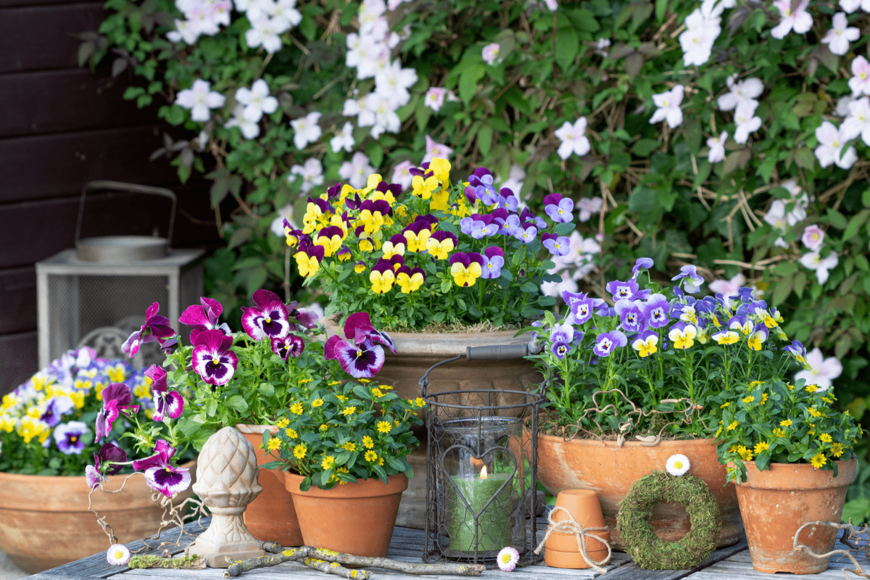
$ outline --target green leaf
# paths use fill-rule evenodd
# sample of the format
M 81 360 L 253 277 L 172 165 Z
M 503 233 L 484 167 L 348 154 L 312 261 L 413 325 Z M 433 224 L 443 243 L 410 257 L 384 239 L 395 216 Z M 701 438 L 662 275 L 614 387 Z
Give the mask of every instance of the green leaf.
M 560 68 L 565 72 L 572 64 L 577 54 L 580 43 L 576 31 L 570 27 L 561 27 L 557 30 L 555 59 Z
M 568 236 L 576 229 L 576 225 L 572 222 L 567 222 L 563 223 L 560 223 L 555 226 L 554 231 L 557 235 L 562 236 Z
M 485 72 L 484 65 L 478 63 L 470 66 L 460 74 L 459 87 L 459 96 L 464 102 L 468 103 L 477 91 L 478 87 L 478 81 L 484 76 Z
M 483 155 L 488 155 L 492 145 L 492 141 L 493 131 L 491 127 L 487 125 L 483 125 L 480 129 L 477 136 L 480 150 Z
M 853 216 L 845 230 L 842 240 L 847 241 L 857 234 L 862 226 L 867 222 L 870 217 L 870 210 L 864 209 Z
M 229 398 L 225 402 L 225 404 L 236 411 L 240 413 L 245 413 L 249 408 L 248 404 L 242 396 L 237 394 Z
M 665 18 L 667 11 L 668 4 L 668 0 L 655 0 L 655 17 L 657 22 L 663 22 Z
M 520 288 L 521 291 L 532 294 L 537 294 L 539 290 L 537 286 L 530 282 L 525 282 Z
M 641 157 L 647 157 L 654 151 L 659 148 L 661 144 L 657 140 L 649 139 L 641 139 L 636 142 L 632 148 L 633 153 Z
M 270 398 L 274 396 L 275 390 L 273 384 L 263 382 L 258 385 L 257 389 L 259 393 L 265 397 Z
M 786 276 L 779 280 L 776 284 L 773 295 L 772 302 L 775 306 L 780 304 L 788 297 L 791 292 L 793 287 L 792 276 Z
M 815 166 L 815 157 L 811 149 L 803 147 L 796 150 L 794 155 L 795 163 L 800 167 L 807 170 L 812 170 Z
M 516 251 L 513 256 L 512 260 L 512 264 L 514 267 L 518 266 L 525 260 L 526 252 L 526 247 L 524 246 Z
M 828 208 L 826 215 L 827 220 L 826 221 L 836 229 L 845 230 L 848 224 L 844 215 L 837 211 L 832 208 Z
M 387 483 L 387 476 L 386 472 L 383 467 L 377 465 L 373 465 L 372 468 L 378 476 L 381 481 L 385 484 Z

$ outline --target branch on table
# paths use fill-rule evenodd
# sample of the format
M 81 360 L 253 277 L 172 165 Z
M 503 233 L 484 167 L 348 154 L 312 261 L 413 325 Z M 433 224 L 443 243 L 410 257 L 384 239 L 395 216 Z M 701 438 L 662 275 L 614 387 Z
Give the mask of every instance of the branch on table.
M 794 536 L 793 547 L 794 551 L 801 552 L 814 558 L 821 559 L 829 558 L 835 555 L 847 556 L 856 569 L 845 568 L 842 570 L 844 577 L 849 578 L 847 572 L 862 578 L 870 579 L 870 575 L 865 572 L 853 554 L 855 552 L 859 553 L 863 552 L 866 557 L 870 556 L 870 538 L 868 534 L 870 527 L 866 524 L 859 526 L 854 526 L 850 523 L 840 523 L 821 521 L 811 521 L 800 526 Z M 798 543 L 798 539 L 802 531 L 809 526 L 826 526 L 845 531 L 840 541 L 847 546 L 848 550 L 833 550 L 823 554 L 817 554 L 808 546 Z

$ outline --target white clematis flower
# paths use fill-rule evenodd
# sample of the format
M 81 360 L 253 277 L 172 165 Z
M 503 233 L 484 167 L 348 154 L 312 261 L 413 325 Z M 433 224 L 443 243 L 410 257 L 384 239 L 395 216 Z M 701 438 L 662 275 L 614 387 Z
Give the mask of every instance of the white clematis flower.
M 854 100 L 848 104 L 848 115 L 841 124 L 840 130 L 845 138 L 849 140 L 856 138 L 860 135 L 864 143 L 870 145 L 870 99 L 863 97 L 859 99 Z
M 294 165 L 291 169 L 288 177 L 288 181 L 293 182 L 297 175 L 302 177 L 303 182 L 301 188 L 301 193 L 307 193 L 315 187 L 323 184 L 324 180 L 322 164 L 318 158 L 313 157 L 306 160 L 304 165 Z
M 806 11 L 810 0 L 802 0 L 793 12 L 791 8 L 792 0 L 776 0 L 773 4 L 780 12 L 781 18 L 780 23 L 771 31 L 771 35 L 777 39 L 782 39 L 793 30 L 795 33 L 802 34 L 808 32 L 812 26 L 812 16 Z
M 303 149 L 310 143 L 317 141 L 323 133 L 318 124 L 321 114 L 320 112 L 310 112 L 307 116 L 291 121 L 290 123 L 294 131 L 294 143 L 298 149 Z
M 858 56 L 851 62 L 851 70 L 853 77 L 849 79 L 848 84 L 854 96 L 866 95 L 870 95 L 870 63 L 862 56 Z
M 711 163 L 717 163 L 723 160 L 725 156 L 725 142 L 727 141 L 728 133 L 727 131 L 723 131 L 718 138 L 712 137 L 707 139 L 706 143 L 710 150 L 708 156 L 708 161 Z
M 830 52 L 836 55 L 844 55 L 849 51 L 850 43 L 856 41 L 860 36 L 860 32 L 858 28 L 848 27 L 848 20 L 845 13 L 839 12 L 834 15 L 832 20 L 833 26 L 821 40 L 822 43 L 828 44 Z
M 757 78 L 748 78 L 741 81 L 736 81 L 736 75 L 731 75 L 726 81 L 729 88 L 729 92 L 722 95 L 716 100 L 720 110 L 725 111 L 734 109 L 742 103 L 757 103 L 756 99 L 763 93 L 764 89 L 763 83 Z
M 330 141 L 330 145 L 333 152 L 337 153 L 343 149 L 343 150 L 350 153 L 355 143 L 352 132 L 353 130 L 353 126 L 350 122 L 346 122 L 342 128 Z
M 264 79 L 259 79 L 253 83 L 251 90 L 243 86 L 236 91 L 235 97 L 237 102 L 244 106 L 244 117 L 249 121 L 255 123 L 259 122 L 263 115 L 274 113 L 278 107 L 278 102 L 277 98 L 270 96 L 270 91 L 267 83 Z
M 750 134 L 758 130 L 761 126 L 761 119 L 754 114 L 758 103 L 755 101 L 743 101 L 738 105 L 734 115 L 734 119 L 736 126 L 734 136 L 734 141 L 739 144 L 746 143 Z
M 838 264 L 838 256 L 834 251 L 825 258 L 821 258 L 820 253 L 817 251 L 804 254 L 800 259 L 800 263 L 805 267 L 811 270 L 815 271 L 819 284 L 825 284 L 829 277 L 829 270 L 835 268 Z
M 184 108 L 191 110 L 191 117 L 194 121 L 205 122 L 209 120 L 210 116 L 210 109 L 221 108 L 225 103 L 225 97 L 217 92 L 210 91 L 210 84 L 202 79 L 196 79 L 191 88 L 180 91 L 177 96 L 175 103 Z
M 680 108 L 684 95 L 684 87 L 681 85 L 676 85 L 672 90 L 653 95 L 653 101 L 658 108 L 650 120 L 650 124 L 654 124 L 665 120 L 670 128 L 675 128 L 681 124 L 683 120 L 683 115 Z
M 828 121 L 824 121 L 821 126 L 814 131 L 819 144 L 815 150 L 815 155 L 819 161 L 820 165 L 824 168 L 834 164 L 843 169 L 850 169 L 857 159 L 857 154 L 855 148 L 850 146 L 844 153 L 842 152 L 844 147 L 849 140 L 846 134 Z
M 236 127 L 240 128 L 241 132 L 245 139 L 251 140 L 259 136 L 260 130 L 258 123 L 245 118 L 244 113 L 244 107 L 238 104 L 233 110 L 233 116 L 224 124 L 225 128 L 229 128 Z
M 587 126 L 587 118 L 581 117 L 576 120 L 574 124 L 565 121 L 561 128 L 555 131 L 555 136 L 560 139 L 561 144 L 557 152 L 560 158 L 564 160 L 575 154 L 582 157 L 591 151 L 591 146 L 589 140 L 585 135 L 585 131 Z
M 376 171 L 371 165 L 369 159 L 363 152 L 356 152 L 350 162 L 344 162 L 339 169 L 339 177 L 347 182 L 356 189 L 360 189 L 366 185 L 368 176 Z

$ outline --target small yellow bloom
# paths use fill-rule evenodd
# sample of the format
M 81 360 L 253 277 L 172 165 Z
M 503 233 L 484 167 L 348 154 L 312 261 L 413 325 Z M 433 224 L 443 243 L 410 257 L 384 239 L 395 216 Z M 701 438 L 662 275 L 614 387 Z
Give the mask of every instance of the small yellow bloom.
M 392 426 L 390 422 L 386 421 L 379 421 L 377 424 L 377 429 L 380 433 L 384 433 L 384 434 L 388 433 L 392 430 Z
M 303 411 L 303 405 L 300 403 L 295 403 L 290 407 L 290 411 L 295 414 L 297 415 L 301 415 Z
M 752 451 L 741 445 L 737 448 L 737 452 L 741 457 L 745 461 L 751 461 L 753 457 Z
M 339 385 L 340 383 L 340 381 L 332 381 L 328 383 L 328 386 L 332 386 Z
M 334 466 L 335 462 L 335 458 L 332 456 L 325 456 L 322 461 L 321 466 L 323 470 L 329 470 Z
M 810 407 L 808 411 L 809 411 L 810 415 L 814 417 L 818 417 L 822 416 L 822 413 L 815 409 L 815 407 Z
M 373 390 L 372 388 L 372 393 L 375 397 L 380 398 L 384 396 L 381 390 L 376 388 L 374 388 Z
M 760 454 L 762 451 L 770 449 L 769 448 L 769 444 L 766 442 L 760 442 L 754 447 L 754 451 L 756 455 Z
M 755 386 L 763 384 L 763 382 L 761 381 L 755 380 L 757 381 L 753 381 L 748 385 L 751 386 Z
M 357 380 L 361 383 L 366 384 L 367 384 L 371 382 L 371 380 L 369 379 L 365 379 L 361 378 Z
M 370 451 L 366 451 L 365 456 L 364 455 L 366 461 L 373 462 L 377 460 L 378 458 L 377 453 L 373 451 L 369 450 Z
M 823 453 L 820 452 L 810 460 L 813 467 L 818 469 L 822 467 L 826 464 L 827 460 Z
M 714 437 L 714 438 L 718 438 L 722 431 L 722 426 L 720 425 Z
M 426 405 L 426 402 L 423 398 L 417 397 L 414 402 L 415 406 L 422 408 Z
M 786 385 L 788 386 L 789 390 L 794 390 L 794 385 L 790 384 Z
M 293 452 L 294 456 L 297 460 L 302 459 L 306 456 L 307 450 L 307 446 L 303 444 L 299 444 L 294 447 Z
M 775 436 L 780 437 L 786 437 L 786 436 L 785 432 L 781 429 L 780 428 L 776 428 L 773 432 Z
M 355 443 L 349 441 L 342 445 L 342 448 L 350 452 L 354 452 L 356 451 L 356 447 Z
M 762 396 L 761 404 L 764 405 L 767 401 L 769 399 L 769 395 L 767 393 L 763 393 Z
M 738 426 L 738 422 L 737 421 L 733 421 L 732 423 L 728 425 L 727 430 L 728 431 L 734 430 Z
M 272 438 L 268 441 L 267 448 L 270 450 L 276 450 L 280 448 L 281 444 L 281 443 L 280 439 L 276 438 Z
M 753 396 L 748 396 L 741 400 L 745 403 L 747 403 L 747 404 L 752 402 L 756 400 L 755 399 Z
M 831 446 L 831 452 L 834 457 L 838 458 L 843 455 L 844 449 L 842 443 L 833 443 Z
M 437 179 L 444 184 L 449 183 L 449 176 L 451 165 L 447 159 L 439 158 L 434 158 L 430 163 L 429 170 L 431 170 Z
M 322 406 L 324 402 L 322 399 L 319 398 L 314 400 L 311 404 L 313 408 L 318 408 Z
M 808 392 L 816 392 L 818 389 L 819 388 L 815 385 L 809 385 L 805 387 L 805 390 Z
M 719 408 L 723 409 L 729 406 L 730 404 L 730 402 L 727 402 L 719 406 L 721 407 Z
M 782 427 L 787 427 L 792 425 L 792 420 L 790 419 L 782 421 L 780 423 L 781 428 Z
M 351 415 L 356 411 L 356 407 L 355 406 L 351 406 L 346 408 L 342 410 L 342 415 L 346 416 L 350 416 Z
M 296 439 L 298 436 L 297 432 L 293 429 L 292 428 L 288 428 L 285 432 L 287 436 L 291 439 Z
M 363 440 L 363 445 L 368 449 L 372 449 L 373 447 L 373 441 L 371 437 L 369 436 L 364 436 L 362 442 Z
M 824 433 L 819 436 L 819 439 L 823 442 L 828 443 L 832 442 L 832 439 L 830 435 L 826 433 Z
M 296 382 L 301 385 L 309 383 L 313 380 L 309 378 L 305 379 L 302 379 Z
M 287 418 L 283 418 L 277 422 L 276 425 L 279 429 L 283 429 L 289 425 L 289 421 Z
M 323 424 L 319 426 L 320 431 L 324 432 L 328 430 L 328 424 Z

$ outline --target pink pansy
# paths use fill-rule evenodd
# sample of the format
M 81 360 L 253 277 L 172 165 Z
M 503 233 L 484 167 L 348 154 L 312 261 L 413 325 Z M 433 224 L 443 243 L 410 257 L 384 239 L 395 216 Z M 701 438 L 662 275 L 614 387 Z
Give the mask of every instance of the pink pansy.
M 147 482 L 148 486 L 168 497 L 185 490 L 190 485 L 191 479 L 189 469 L 173 466 L 170 461 L 175 454 L 177 450 L 164 440 L 158 440 L 154 448 L 154 454 L 146 459 L 133 461 L 133 468 L 137 471 L 143 471 Z
M 453 152 L 453 149 L 446 146 L 446 145 L 435 142 L 428 134 L 426 137 L 426 153 L 421 163 L 429 162 L 436 158 L 448 159 Z
M 179 318 L 179 322 L 187 326 L 191 327 L 190 340 L 191 343 L 195 342 L 197 336 L 202 332 L 206 330 L 218 329 L 222 331 L 227 335 L 231 334 L 230 327 L 225 323 L 221 324 L 217 323 L 222 312 L 222 305 L 216 300 L 204 297 L 200 297 L 200 305 L 192 305 L 185 309 L 185 310 Z M 281 235 L 283 238 L 284 234 L 282 227 Z
M 132 401 L 132 394 L 130 389 L 126 384 L 120 383 L 113 383 L 104 389 L 101 393 L 103 401 L 103 408 L 99 411 L 96 419 L 95 432 L 95 437 L 97 442 L 103 437 L 108 435 L 111 431 L 114 423 L 123 412 L 125 415 L 128 410 L 134 414 L 138 412 L 139 406 L 130 404 Z
M 138 331 L 133 332 L 122 345 L 122 351 L 132 357 L 137 354 L 141 345 L 156 341 L 162 344 L 165 340 L 176 333 L 169 324 L 169 319 L 164 316 L 158 314 L 159 310 L 159 303 L 155 302 L 147 309 L 145 322 Z
M 848 141 L 846 134 L 828 121 L 824 121 L 820 127 L 816 128 L 815 133 L 817 139 L 819 143 L 815 150 L 815 155 L 819 161 L 820 165 L 824 168 L 834 164 L 843 169 L 850 169 L 857 159 L 857 154 L 855 148 L 850 146 L 843 154 L 843 149 Z
M 290 324 L 287 309 L 282 300 L 273 292 L 260 289 L 253 294 L 253 300 L 256 305 L 255 307 L 242 307 L 242 325 L 246 333 L 253 339 L 258 341 L 263 339 L 282 338 L 290 332 Z
M 650 124 L 654 124 L 666 120 L 669 127 L 673 129 L 680 125 L 683 120 L 683 115 L 680 108 L 684 95 L 684 87 L 681 85 L 677 85 L 669 91 L 653 95 L 653 99 L 654 103 L 658 108 L 650 120 Z
M 852 61 L 851 66 L 851 70 L 853 77 L 849 79 L 848 84 L 854 96 L 859 96 L 863 94 L 870 95 L 870 64 L 864 56 L 857 56 Z
M 207 384 L 216 385 L 224 385 L 231 379 L 238 364 L 238 356 L 230 349 L 233 342 L 233 337 L 224 335 L 220 330 L 209 330 L 200 334 L 194 346 L 192 357 L 193 368 Z
M 807 385 L 817 385 L 820 391 L 826 391 L 831 387 L 832 381 L 840 376 L 843 370 L 842 364 L 837 358 L 833 357 L 824 358 L 820 348 L 814 348 L 806 357 L 806 361 L 810 369 L 799 371 L 795 376 L 795 380 L 803 379 Z
M 822 43 L 828 44 L 830 52 L 836 55 L 844 55 L 849 51 L 850 43 L 856 41 L 860 36 L 860 32 L 858 28 L 848 27 L 848 20 L 845 13 L 839 12 L 834 15 L 832 20 L 833 26 L 821 40 Z
M 819 252 L 815 251 L 803 255 L 799 261 L 805 267 L 816 272 L 818 283 L 824 285 L 829 277 L 829 270 L 835 268 L 838 264 L 838 257 L 836 253 L 832 251 L 827 257 L 822 258 Z
M 706 143 L 710 149 L 708 156 L 708 161 L 711 163 L 717 163 L 723 160 L 725 156 L 725 142 L 727 141 L 728 133 L 727 131 L 723 131 L 718 138 L 712 137 L 707 139 Z
M 822 245 L 825 235 L 824 231 L 820 229 L 818 225 L 814 224 L 813 225 L 807 226 L 804 231 L 801 239 L 803 243 L 809 250 L 814 251 L 818 250 Z
M 793 30 L 795 33 L 802 34 L 808 32 L 812 27 L 812 18 L 807 11 L 809 0 L 802 0 L 792 12 L 792 0 L 776 0 L 773 4 L 780 12 L 781 19 L 779 24 L 771 31 L 771 35 L 777 39 L 782 39 Z
M 167 384 L 167 374 L 164 369 L 153 364 L 143 373 L 148 377 L 152 379 L 151 389 L 153 393 L 154 412 L 152 419 L 156 421 L 162 421 L 166 417 L 172 419 L 176 419 L 182 414 L 184 407 L 184 399 L 180 393 L 174 390 L 169 391 Z
M 492 43 L 485 46 L 482 51 L 482 58 L 487 64 L 492 65 L 499 59 L 500 47 L 498 43 Z

